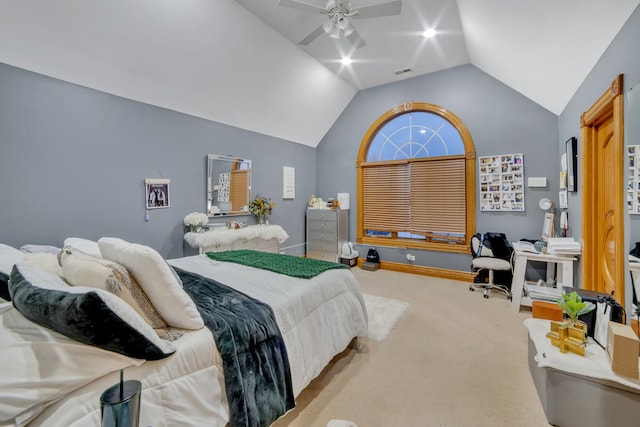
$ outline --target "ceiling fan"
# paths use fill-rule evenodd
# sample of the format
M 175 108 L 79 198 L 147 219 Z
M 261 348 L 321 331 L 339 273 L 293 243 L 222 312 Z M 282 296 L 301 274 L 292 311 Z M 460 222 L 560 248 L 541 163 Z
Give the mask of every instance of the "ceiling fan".
M 357 9 L 352 8 L 349 1 L 337 0 L 328 0 L 324 7 L 309 3 L 297 0 L 279 0 L 278 4 L 282 6 L 294 8 L 305 11 L 322 14 L 328 16 L 328 20 L 319 26 L 300 41 L 300 45 L 308 45 L 323 33 L 327 33 L 330 37 L 335 38 L 346 37 L 356 49 L 364 46 L 365 42 L 352 25 L 351 19 L 358 19 L 397 15 L 401 13 L 402 1 L 398 0 L 380 4 L 362 7 Z

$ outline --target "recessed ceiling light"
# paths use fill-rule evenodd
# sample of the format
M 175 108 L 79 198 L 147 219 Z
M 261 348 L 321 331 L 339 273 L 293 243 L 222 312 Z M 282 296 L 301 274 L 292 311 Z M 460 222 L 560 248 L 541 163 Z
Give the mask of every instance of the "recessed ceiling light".
M 435 30 L 431 28 L 432 29 L 428 29 L 423 32 L 423 37 L 426 38 L 431 38 L 435 36 L 436 35 L 436 31 Z
M 346 66 L 350 65 L 352 63 L 352 59 L 348 57 L 344 57 L 343 59 L 342 57 L 341 63 Z

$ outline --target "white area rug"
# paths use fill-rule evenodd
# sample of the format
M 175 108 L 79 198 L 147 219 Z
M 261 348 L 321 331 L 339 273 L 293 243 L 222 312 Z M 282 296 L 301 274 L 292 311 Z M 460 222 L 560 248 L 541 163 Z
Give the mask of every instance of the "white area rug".
M 393 299 L 373 295 L 364 293 L 363 295 L 368 314 L 368 338 L 378 341 L 383 341 L 389 334 L 409 306 L 409 303 Z

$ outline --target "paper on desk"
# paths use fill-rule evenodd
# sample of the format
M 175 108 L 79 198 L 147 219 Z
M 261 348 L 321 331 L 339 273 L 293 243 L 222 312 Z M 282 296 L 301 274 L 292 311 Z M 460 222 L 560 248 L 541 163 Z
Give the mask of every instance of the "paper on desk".
M 576 241 L 572 238 L 548 238 L 547 248 L 549 253 L 566 254 L 573 254 L 577 255 L 581 253 L 581 243 Z
M 540 252 L 536 250 L 534 244 L 524 241 L 514 241 L 516 242 L 512 242 L 512 247 L 517 251 L 523 252 L 540 253 Z

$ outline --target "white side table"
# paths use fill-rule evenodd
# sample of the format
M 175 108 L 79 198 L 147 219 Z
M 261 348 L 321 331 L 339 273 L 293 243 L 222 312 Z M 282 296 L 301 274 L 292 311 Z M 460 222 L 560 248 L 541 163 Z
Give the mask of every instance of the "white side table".
M 521 251 L 515 251 L 515 264 L 511 288 L 512 298 L 512 305 L 511 310 L 518 313 L 521 305 L 529 306 L 533 305 L 531 299 L 527 297 L 523 297 L 523 288 L 525 280 L 526 266 L 529 261 L 538 261 L 547 263 L 547 281 L 553 280 L 557 264 L 561 265 L 558 271 L 556 286 L 561 285 L 565 287 L 573 287 L 573 262 L 577 259 L 573 256 L 558 255 Z

